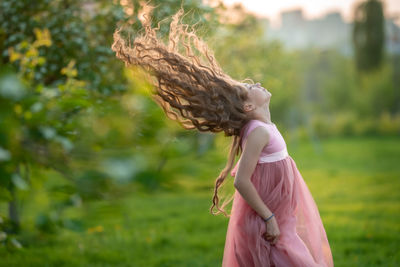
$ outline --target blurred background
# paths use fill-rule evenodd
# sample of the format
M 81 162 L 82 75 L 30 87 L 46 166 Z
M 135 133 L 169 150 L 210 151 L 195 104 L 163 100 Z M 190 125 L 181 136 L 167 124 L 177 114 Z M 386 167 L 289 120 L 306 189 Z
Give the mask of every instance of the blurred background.
M 169 120 L 149 96 L 150 85 L 141 69 L 125 66 L 111 51 L 112 35 L 117 25 L 128 24 L 132 39 L 142 26 L 136 16 L 141 4 L 138 0 L 52 0 L 1 0 L 0 8 L 0 266 L 221 266 L 228 218 L 209 213 L 215 180 L 225 165 L 231 139 L 222 135 L 184 130 L 178 123 Z M 285 138 L 288 148 L 317 203 L 328 237 L 336 266 L 400 266 L 400 252 L 400 4 L 397 0 L 333 1 L 199 1 L 153 1 L 154 26 L 161 20 L 160 36 L 167 38 L 170 18 L 182 6 L 187 13 L 182 22 L 193 25 L 212 50 L 223 69 L 236 80 L 251 78 L 272 92 L 270 107 L 271 118 Z M 233 180 L 231 176 L 222 193 L 233 193 Z

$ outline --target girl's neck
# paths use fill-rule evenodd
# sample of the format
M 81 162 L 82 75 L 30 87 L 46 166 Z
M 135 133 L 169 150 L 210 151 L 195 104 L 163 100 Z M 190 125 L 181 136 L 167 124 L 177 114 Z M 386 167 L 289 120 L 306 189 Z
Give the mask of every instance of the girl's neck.
M 269 117 L 268 119 L 262 118 L 256 118 L 256 119 L 268 124 L 273 124 L 273 123 L 270 119 Z
M 268 108 L 267 108 L 262 111 L 264 112 L 256 113 L 254 115 L 254 119 L 259 120 L 268 124 L 273 124 L 273 122 L 271 120 L 270 112 Z

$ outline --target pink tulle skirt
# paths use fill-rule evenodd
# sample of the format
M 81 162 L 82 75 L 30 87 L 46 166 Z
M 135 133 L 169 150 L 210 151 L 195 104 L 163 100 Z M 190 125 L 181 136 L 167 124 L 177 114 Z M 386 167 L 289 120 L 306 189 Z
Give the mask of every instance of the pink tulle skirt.
M 266 224 L 258 214 L 250 207 L 237 190 L 235 192 L 226 237 L 222 267 L 266 267 L 270 266 L 281 267 L 289 267 L 293 266 L 300 267 L 333 266 L 332 256 L 326 233 L 315 202 L 294 161 L 289 155 L 283 159 L 275 162 L 258 163 L 251 178 L 251 180 L 263 201 L 275 215 L 281 234 L 276 244 L 272 245 L 264 239 L 263 235 L 266 231 Z

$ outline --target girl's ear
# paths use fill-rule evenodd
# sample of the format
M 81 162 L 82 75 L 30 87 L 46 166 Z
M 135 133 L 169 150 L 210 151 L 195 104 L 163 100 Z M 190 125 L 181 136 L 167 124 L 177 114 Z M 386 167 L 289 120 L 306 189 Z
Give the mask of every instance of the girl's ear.
M 253 104 L 251 103 L 246 102 L 243 104 L 243 108 L 245 112 L 249 112 L 249 111 L 253 110 Z

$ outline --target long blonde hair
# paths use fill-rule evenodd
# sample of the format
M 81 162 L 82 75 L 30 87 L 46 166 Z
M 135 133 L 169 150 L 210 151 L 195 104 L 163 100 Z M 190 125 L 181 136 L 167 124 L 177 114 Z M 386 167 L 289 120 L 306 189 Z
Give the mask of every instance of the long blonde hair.
M 231 198 L 220 207 L 219 203 L 218 190 L 225 180 L 234 163 L 235 155 L 239 154 L 240 131 L 245 123 L 249 120 L 243 109 L 243 102 L 248 99 L 247 89 L 242 83 L 233 79 L 222 70 L 211 51 L 203 40 L 197 36 L 193 27 L 189 31 L 189 26 L 181 23 L 180 19 L 184 12 L 182 8 L 172 16 L 167 45 L 157 37 L 157 31 L 160 27 L 160 22 L 157 28 L 151 28 L 150 15 L 154 7 L 144 4 L 141 10 L 140 20 L 144 28 L 144 33 L 137 35 L 131 43 L 131 40 L 125 41 L 121 34 L 122 28 L 117 28 L 113 35 L 114 41 L 111 47 L 118 58 L 125 62 L 126 66 L 137 65 L 148 71 L 153 79 L 154 89 L 152 97 L 164 111 L 168 118 L 178 121 L 185 129 L 197 129 L 203 132 L 224 132 L 225 136 L 233 136 L 230 150 L 225 168 L 220 173 L 215 182 L 214 193 L 210 210 L 211 214 L 218 214 L 222 212 L 225 216 L 230 217 L 223 208 L 229 203 Z M 213 207 L 217 207 L 217 212 L 213 212 Z

